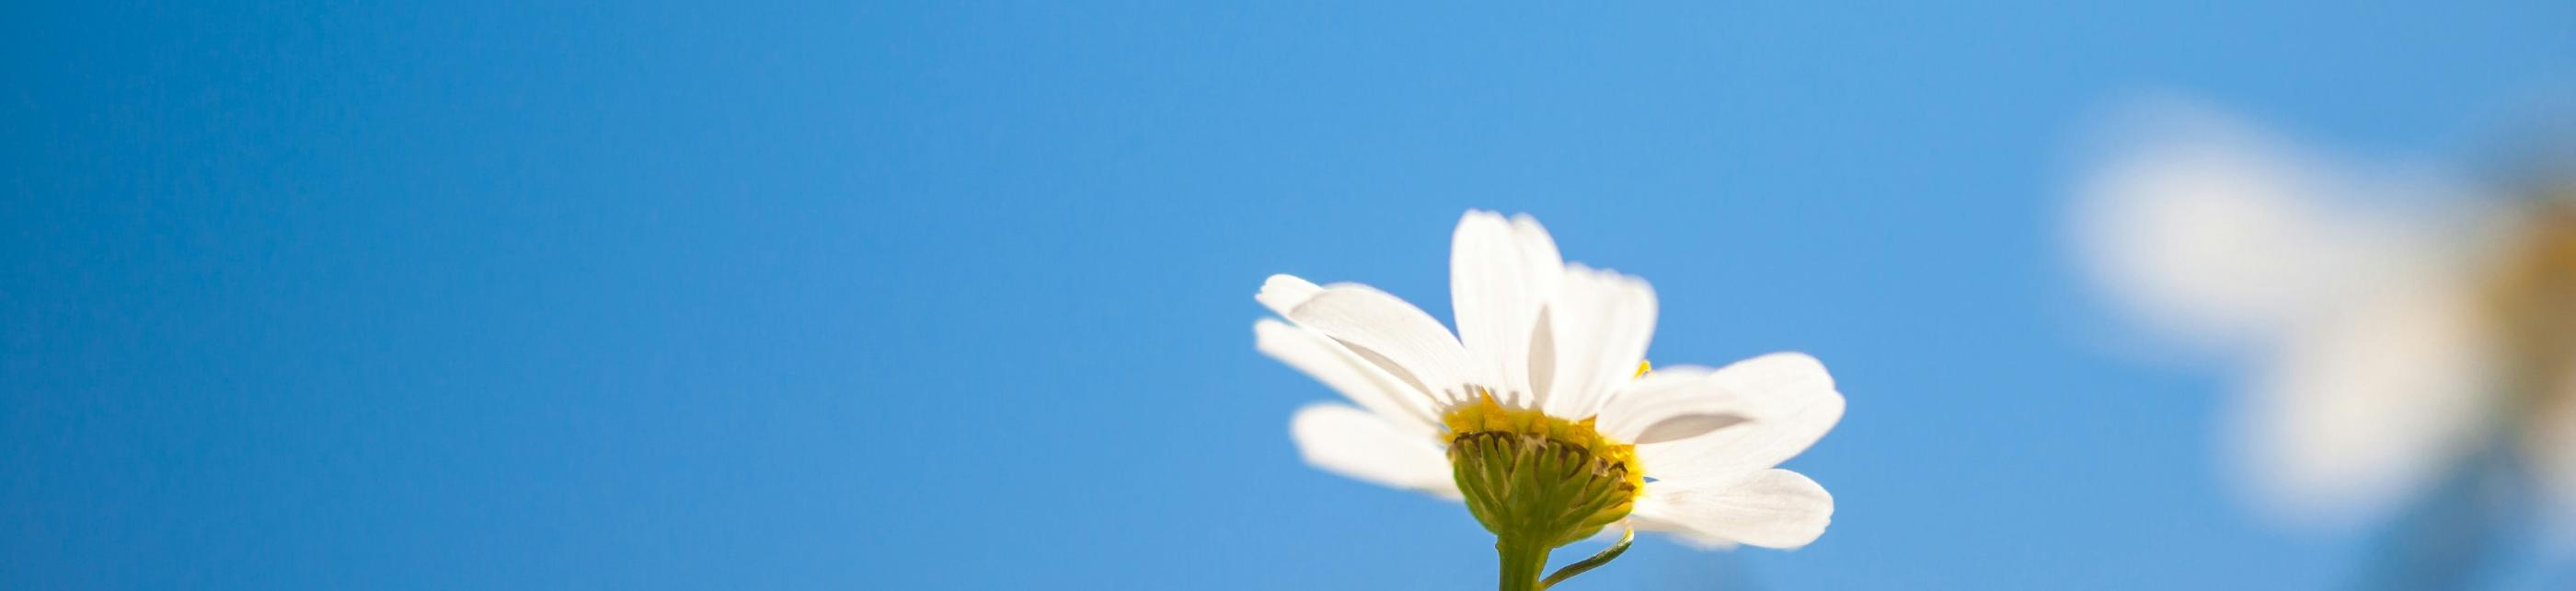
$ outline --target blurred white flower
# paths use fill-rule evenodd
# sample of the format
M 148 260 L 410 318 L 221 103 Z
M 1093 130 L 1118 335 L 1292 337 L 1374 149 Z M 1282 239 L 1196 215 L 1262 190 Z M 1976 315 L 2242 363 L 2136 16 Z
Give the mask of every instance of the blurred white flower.
M 1259 350 L 1315 377 L 1358 405 L 1318 403 L 1296 413 L 1291 432 L 1309 464 L 1353 478 L 1465 501 L 1483 524 L 1508 541 L 1516 531 L 1542 532 L 1551 549 L 1625 520 L 1636 529 L 1666 532 L 1700 547 L 1742 544 L 1786 548 L 1808 544 L 1825 530 L 1834 505 L 1827 491 L 1803 475 L 1773 467 L 1809 447 L 1837 422 L 1845 404 L 1822 365 L 1802 354 L 1772 354 L 1719 368 L 1675 367 L 1645 371 L 1643 360 L 1656 318 L 1656 295 L 1640 278 L 1563 262 L 1550 235 L 1533 219 L 1472 210 L 1459 222 L 1453 242 L 1452 296 L 1460 333 L 1455 337 L 1433 317 L 1393 296 L 1360 284 L 1318 285 L 1287 275 L 1271 276 L 1256 299 L 1288 321 L 1264 319 L 1255 324 Z M 1545 506 L 1550 524 L 1526 516 L 1532 502 Z
M 2090 173 L 2077 201 L 2075 228 L 2084 261 L 2108 296 L 2156 332 L 2190 348 L 2240 359 L 2253 375 L 2237 412 L 2237 455 L 2263 501 L 2293 517 L 2343 519 L 2379 512 L 2422 490 L 2451 466 L 2502 437 L 2516 445 L 2539 478 L 2576 502 L 2576 419 L 2571 410 L 2566 314 L 2576 310 L 2576 225 L 2563 198 L 2509 202 L 2415 166 L 2330 161 L 2200 107 L 2167 102 L 2139 111 Z

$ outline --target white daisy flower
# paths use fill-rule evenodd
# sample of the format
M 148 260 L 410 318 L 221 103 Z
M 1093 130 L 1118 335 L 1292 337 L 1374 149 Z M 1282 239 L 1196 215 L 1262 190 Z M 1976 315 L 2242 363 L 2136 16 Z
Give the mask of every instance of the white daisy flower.
M 1288 321 L 1263 319 L 1255 325 L 1259 350 L 1315 377 L 1357 405 L 1318 403 L 1296 413 L 1291 433 L 1308 463 L 1352 478 L 1459 500 L 1502 542 L 1507 588 L 1520 573 L 1533 580 L 1549 549 L 1588 537 L 1613 524 L 1668 534 L 1701 548 L 1745 544 L 1786 549 L 1806 545 L 1823 533 L 1833 509 L 1829 493 L 1804 475 L 1773 467 L 1808 448 L 1838 422 L 1845 404 L 1823 366 L 1805 354 L 1770 354 L 1720 368 L 1674 367 L 1647 370 L 1644 360 L 1657 312 L 1655 293 L 1640 278 L 1563 262 L 1551 237 L 1533 218 L 1470 210 L 1459 223 L 1453 241 L 1452 293 L 1458 336 L 1416 306 L 1368 286 L 1348 282 L 1322 286 L 1286 274 L 1269 277 L 1256 299 Z
M 2107 295 L 2165 334 L 2193 348 L 2245 359 L 2254 376 L 2237 411 L 2236 454 L 2261 500 L 2277 513 L 2303 519 L 2350 520 L 2387 511 L 2396 501 L 2418 495 L 2469 456 L 2499 440 L 2509 443 L 2568 509 L 2576 509 L 2576 354 L 2576 205 L 2567 196 L 2503 200 L 2421 166 L 2337 163 L 2197 106 L 2175 103 L 2142 110 L 2141 125 L 2095 169 L 2079 197 L 2077 239 Z

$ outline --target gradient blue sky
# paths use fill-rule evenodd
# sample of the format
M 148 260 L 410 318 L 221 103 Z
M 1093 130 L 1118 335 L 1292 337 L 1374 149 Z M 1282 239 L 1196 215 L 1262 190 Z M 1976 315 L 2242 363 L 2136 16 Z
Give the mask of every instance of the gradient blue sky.
M 1575 259 L 1645 275 L 1663 295 L 1655 361 L 1715 363 L 1783 348 L 1813 352 L 1836 370 L 1851 407 L 1840 429 L 1791 466 L 1824 483 L 1840 501 L 1832 531 L 1801 552 L 1697 553 L 1654 540 L 1568 589 L 2315 589 L 2350 578 L 2369 532 L 2282 533 L 2251 517 L 2211 460 L 2225 374 L 2140 366 L 2089 348 L 2098 321 L 2062 250 L 2058 221 L 2084 130 L 2127 96 L 2175 89 L 2356 154 L 2476 154 L 2536 98 L 2576 89 L 2576 4 L 2357 7 L 2349 3 L 1820 8 L 1788 3 L 1642 7 L 1476 2 L 1235 6 L 1230 3 L 515 6 L 34 2 L 0 7 L 0 167 L 0 587 L 15 589 L 1472 589 L 1491 584 L 1491 541 L 1459 507 L 1328 476 L 1300 464 L 1285 432 L 1290 411 L 1331 393 L 1252 351 L 1253 291 L 1270 272 L 1374 283 L 1445 317 L 1449 226 L 1468 207 L 1537 213 Z M 2523 585 L 2564 583 L 2567 574 L 2521 567 Z

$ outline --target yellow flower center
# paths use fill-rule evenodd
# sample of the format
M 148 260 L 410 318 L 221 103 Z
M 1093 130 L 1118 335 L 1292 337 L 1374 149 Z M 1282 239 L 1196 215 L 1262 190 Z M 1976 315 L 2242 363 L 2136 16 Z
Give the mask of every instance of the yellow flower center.
M 2539 209 L 2527 230 L 2509 249 L 2489 293 L 2489 301 L 2498 315 L 2497 323 L 2518 334 L 2512 335 L 2524 349 L 2544 349 L 2533 353 L 2555 353 L 2567 346 L 2564 331 L 2576 310 L 2567 309 L 2566 303 L 2576 296 L 2576 204 L 2561 204 Z M 2576 189 L 2571 189 L 2571 198 L 2576 198 Z
M 2534 209 L 2527 226 L 2506 250 L 2501 266 L 2496 267 L 2485 292 L 2490 325 L 2499 328 L 2514 383 L 2509 388 L 2531 398 L 2527 402 L 2544 405 L 2576 403 L 2534 393 L 2565 391 L 2571 385 L 2563 382 L 2576 376 L 2576 369 L 2566 366 L 2576 355 L 2576 285 L 2576 186 L 2571 186 Z
M 1536 410 L 1505 407 L 1488 392 L 1481 392 L 1477 401 L 1451 410 L 1442 417 L 1450 436 L 1448 450 L 1454 477 L 1472 514 L 1491 532 L 1502 538 L 1540 541 L 1549 549 L 1586 538 L 1628 516 L 1645 481 L 1632 446 L 1601 435 L 1591 418 L 1571 422 Z

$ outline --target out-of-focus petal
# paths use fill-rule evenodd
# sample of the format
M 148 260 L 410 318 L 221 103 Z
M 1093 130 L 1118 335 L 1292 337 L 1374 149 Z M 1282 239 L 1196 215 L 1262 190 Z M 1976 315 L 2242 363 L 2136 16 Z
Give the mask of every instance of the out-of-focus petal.
M 2495 410 L 2492 338 L 2475 316 L 2477 309 L 2461 282 L 2428 279 L 2413 289 L 2387 292 L 2332 319 L 2300 330 L 2288 339 L 2247 400 L 2241 431 L 2247 470 L 2266 498 L 2284 513 L 2301 517 L 2326 517 L 2381 508 L 2415 490 L 2479 445 L 2482 422 Z
M 2458 220 L 2426 212 L 2439 205 L 2459 208 L 2470 190 L 2430 175 L 2385 172 L 2409 168 L 2397 165 L 2341 166 L 2207 109 L 2175 102 L 2137 110 L 2132 127 L 2094 166 L 2075 203 L 2075 239 L 2086 264 L 2108 296 L 2161 335 L 2207 350 L 2232 351 L 2259 348 L 2345 305 L 2352 294 L 2366 292 L 2452 256 L 2439 234 Z

